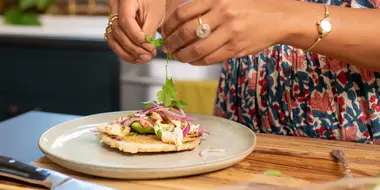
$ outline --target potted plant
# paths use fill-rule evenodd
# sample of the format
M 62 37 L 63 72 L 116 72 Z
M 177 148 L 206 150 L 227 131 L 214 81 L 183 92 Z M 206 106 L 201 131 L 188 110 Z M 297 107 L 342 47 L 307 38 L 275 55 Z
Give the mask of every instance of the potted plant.
M 4 20 L 6 24 L 17 25 L 32 25 L 36 26 L 41 25 L 41 23 L 39 19 L 39 15 L 45 12 L 49 6 L 53 3 L 53 0 L 17 0 L 17 2 L 18 3 L 12 4 L 8 7 L 4 9 Z

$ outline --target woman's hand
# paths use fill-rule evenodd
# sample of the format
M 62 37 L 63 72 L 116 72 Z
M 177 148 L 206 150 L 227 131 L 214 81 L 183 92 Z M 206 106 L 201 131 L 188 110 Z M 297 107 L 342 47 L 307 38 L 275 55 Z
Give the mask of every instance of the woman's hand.
M 257 53 L 270 46 L 279 43 L 285 36 L 284 28 L 281 27 L 280 23 L 283 16 L 281 11 L 277 10 L 276 4 L 279 4 L 277 0 L 193 0 L 178 7 L 174 12 L 165 22 L 162 30 L 165 41 L 164 51 L 175 54 L 173 55 L 178 61 L 185 62 L 195 65 L 202 65 L 213 64 L 225 60 L 229 58 L 243 56 Z M 207 24 L 211 27 L 211 32 L 208 37 L 201 39 L 196 34 L 196 30 L 199 25 L 199 16 L 201 16 L 203 23 Z
M 156 50 L 150 43 L 145 41 L 145 33 L 154 39 L 158 28 L 162 23 L 165 15 L 165 6 L 166 0 L 109 0 L 110 10 L 111 14 L 118 14 L 119 18 L 113 22 L 110 33 L 107 34 L 107 42 L 111 49 L 120 57 L 127 62 L 132 63 L 145 63 L 151 60 L 152 56 L 156 56 Z

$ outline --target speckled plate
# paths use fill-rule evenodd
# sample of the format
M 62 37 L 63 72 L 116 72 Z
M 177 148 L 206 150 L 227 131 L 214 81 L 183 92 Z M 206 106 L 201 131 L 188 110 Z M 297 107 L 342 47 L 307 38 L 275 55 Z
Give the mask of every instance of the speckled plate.
M 39 139 L 39 147 L 44 154 L 55 163 L 69 169 L 86 174 L 102 177 L 128 179 L 147 179 L 176 177 L 200 174 L 215 171 L 229 167 L 242 160 L 246 157 L 254 150 L 256 142 L 256 136 L 251 130 L 238 123 L 218 117 L 193 114 L 187 114 L 196 118 L 201 127 L 207 129 L 211 135 L 204 137 L 200 145 L 195 149 L 190 151 L 166 153 L 153 153 L 149 154 L 143 153 L 132 154 L 119 152 L 117 149 L 112 149 L 102 144 L 90 130 L 95 128 L 97 125 L 107 123 L 129 112 L 112 112 L 93 115 L 77 119 L 59 124 L 46 131 Z M 199 155 L 201 151 L 208 148 L 224 149 L 226 152 L 216 155 L 211 155 L 206 158 Z

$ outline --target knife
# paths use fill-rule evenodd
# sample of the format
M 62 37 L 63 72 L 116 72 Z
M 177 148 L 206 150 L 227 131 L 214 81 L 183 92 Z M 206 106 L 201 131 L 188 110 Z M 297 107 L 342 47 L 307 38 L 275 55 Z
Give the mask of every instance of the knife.
M 39 167 L 22 162 L 15 159 L 0 155 L 0 176 L 8 177 L 29 183 L 39 185 L 49 188 L 52 190 L 80 190 L 84 189 L 89 190 L 117 190 L 115 189 L 95 184 L 72 178 L 66 175 L 49 169 Z

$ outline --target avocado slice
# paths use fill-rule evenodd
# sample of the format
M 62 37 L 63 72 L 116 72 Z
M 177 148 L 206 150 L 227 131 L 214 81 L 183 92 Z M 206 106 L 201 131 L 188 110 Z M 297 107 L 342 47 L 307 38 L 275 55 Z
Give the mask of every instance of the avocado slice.
M 161 140 L 162 136 L 162 131 L 169 131 L 170 127 L 169 124 L 163 124 L 157 123 L 155 124 L 159 127 L 158 128 L 156 132 L 156 134 Z
M 143 134 L 150 133 L 154 134 L 155 132 L 153 127 L 149 127 L 145 128 L 138 122 L 134 122 L 133 124 L 132 122 L 131 128 L 134 130 L 138 133 Z

